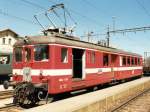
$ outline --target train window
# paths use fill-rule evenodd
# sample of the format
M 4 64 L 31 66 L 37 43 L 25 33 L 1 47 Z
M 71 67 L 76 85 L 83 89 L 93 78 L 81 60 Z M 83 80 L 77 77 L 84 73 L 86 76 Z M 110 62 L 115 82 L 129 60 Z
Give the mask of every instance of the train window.
M 15 49 L 15 61 L 17 62 L 21 62 L 22 60 L 22 48 L 18 48 L 20 47 L 16 48 Z
M 127 64 L 130 65 L 130 57 L 128 57 L 127 60 Z
M 49 46 L 47 45 L 36 45 L 34 49 L 34 57 L 35 61 L 48 61 L 49 57 Z
M 131 60 L 132 65 L 136 64 L 135 63 L 135 61 L 133 57 Z
M 137 65 L 137 58 L 135 58 L 135 65 Z
M 95 63 L 95 52 L 92 52 L 91 55 L 91 62 L 94 63 Z
M 30 61 L 31 59 L 31 49 L 29 48 L 25 48 L 25 61 Z
M 124 55 L 123 60 L 123 65 L 126 65 L 126 57 Z
M 0 64 L 9 64 L 10 62 L 10 55 L 0 55 Z
M 61 62 L 66 63 L 68 62 L 68 49 L 66 48 L 62 48 L 61 51 Z
M 87 59 L 87 63 L 90 63 L 90 52 L 87 52 L 87 57 L 86 55 Z
M 138 58 L 138 65 L 140 65 L 140 58 Z
M 103 57 L 103 66 L 108 66 L 109 64 L 109 55 L 108 54 L 104 54 Z

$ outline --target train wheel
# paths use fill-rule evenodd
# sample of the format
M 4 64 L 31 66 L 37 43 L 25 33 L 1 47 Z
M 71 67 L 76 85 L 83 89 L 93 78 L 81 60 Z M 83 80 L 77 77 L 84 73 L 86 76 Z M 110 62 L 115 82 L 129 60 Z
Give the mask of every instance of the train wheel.
M 3 85 L 5 89 L 8 89 L 9 86 L 9 82 L 8 81 L 4 81 Z
M 53 101 L 54 100 L 54 96 L 53 96 L 48 93 L 49 92 L 42 89 L 41 89 L 39 90 L 38 91 L 38 95 L 37 93 L 38 99 L 40 102 L 40 103 L 44 104 L 42 103 L 49 103 Z
M 13 103 L 16 104 L 22 105 L 27 104 L 31 103 L 29 102 L 33 102 L 36 100 L 33 99 L 35 95 L 34 94 L 35 89 L 33 85 L 30 83 L 18 83 L 20 84 L 16 85 L 16 88 L 14 90 L 14 94 Z
M 92 87 L 87 88 L 87 92 L 88 91 L 90 92 L 98 90 L 98 87 L 96 86 Z

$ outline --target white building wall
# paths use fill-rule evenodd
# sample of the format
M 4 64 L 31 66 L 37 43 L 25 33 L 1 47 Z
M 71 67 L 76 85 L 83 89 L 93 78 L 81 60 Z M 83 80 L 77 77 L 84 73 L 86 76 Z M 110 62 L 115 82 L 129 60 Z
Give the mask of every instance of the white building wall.
M 0 45 L 2 45 L 2 38 L 0 38 Z
M 4 45 L 3 42 L 3 38 L 5 38 L 5 45 L 8 45 L 13 46 L 16 41 L 17 40 L 13 37 L 9 35 L 7 36 L 1 37 L 0 40 L 0 45 Z M 9 39 L 11 39 L 11 44 L 9 44 Z
M 4 53 L 12 53 L 13 51 L 13 47 L 9 45 L 0 45 L 0 54 L 1 52 Z
M 16 38 L 12 36 L 14 35 L 9 34 L 7 35 L 6 35 L 2 37 L 0 37 L 0 52 L 7 52 L 12 53 L 13 51 L 13 46 L 17 40 L 16 39 Z M 3 42 L 3 38 L 5 38 L 5 45 Z M 11 43 L 9 45 L 9 39 L 11 39 Z

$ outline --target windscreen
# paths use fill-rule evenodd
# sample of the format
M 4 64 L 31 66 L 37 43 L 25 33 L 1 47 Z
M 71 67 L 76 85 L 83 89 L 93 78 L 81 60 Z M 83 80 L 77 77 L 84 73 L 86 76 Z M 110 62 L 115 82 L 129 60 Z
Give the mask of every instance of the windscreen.
M 22 48 L 20 47 L 16 48 L 15 49 L 15 54 L 14 52 L 15 61 L 17 62 L 21 62 L 22 60 Z
M 31 49 L 29 48 L 25 48 L 25 62 L 27 62 L 31 60 Z
M 47 61 L 49 58 L 49 46 L 47 45 L 36 45 L 34 49 L 34 60 L 37 61 Z

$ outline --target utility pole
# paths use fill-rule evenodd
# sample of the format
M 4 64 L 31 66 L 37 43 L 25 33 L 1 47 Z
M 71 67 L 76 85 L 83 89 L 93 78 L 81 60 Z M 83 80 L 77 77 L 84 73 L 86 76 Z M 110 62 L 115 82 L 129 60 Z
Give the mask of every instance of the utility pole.
M 106 41 L 107 43 L 107 47 L 109 47 L 110 41 L 110 35 L 109 26 L 108 24 L 107 33 Z
M 108 24 L 107 31 L 107 38 L 106 36 L 107 47 L 109 47 L 110 43 L 110 29 Z M 116 17 L 114 16 L 112 17 L 113 21 L 113 31 L 115 31 L 115 21 Z
M 90 42 L 91 37 L 93 33 L 94 32 L 88 32 L 87 35 L 88 42 Z

